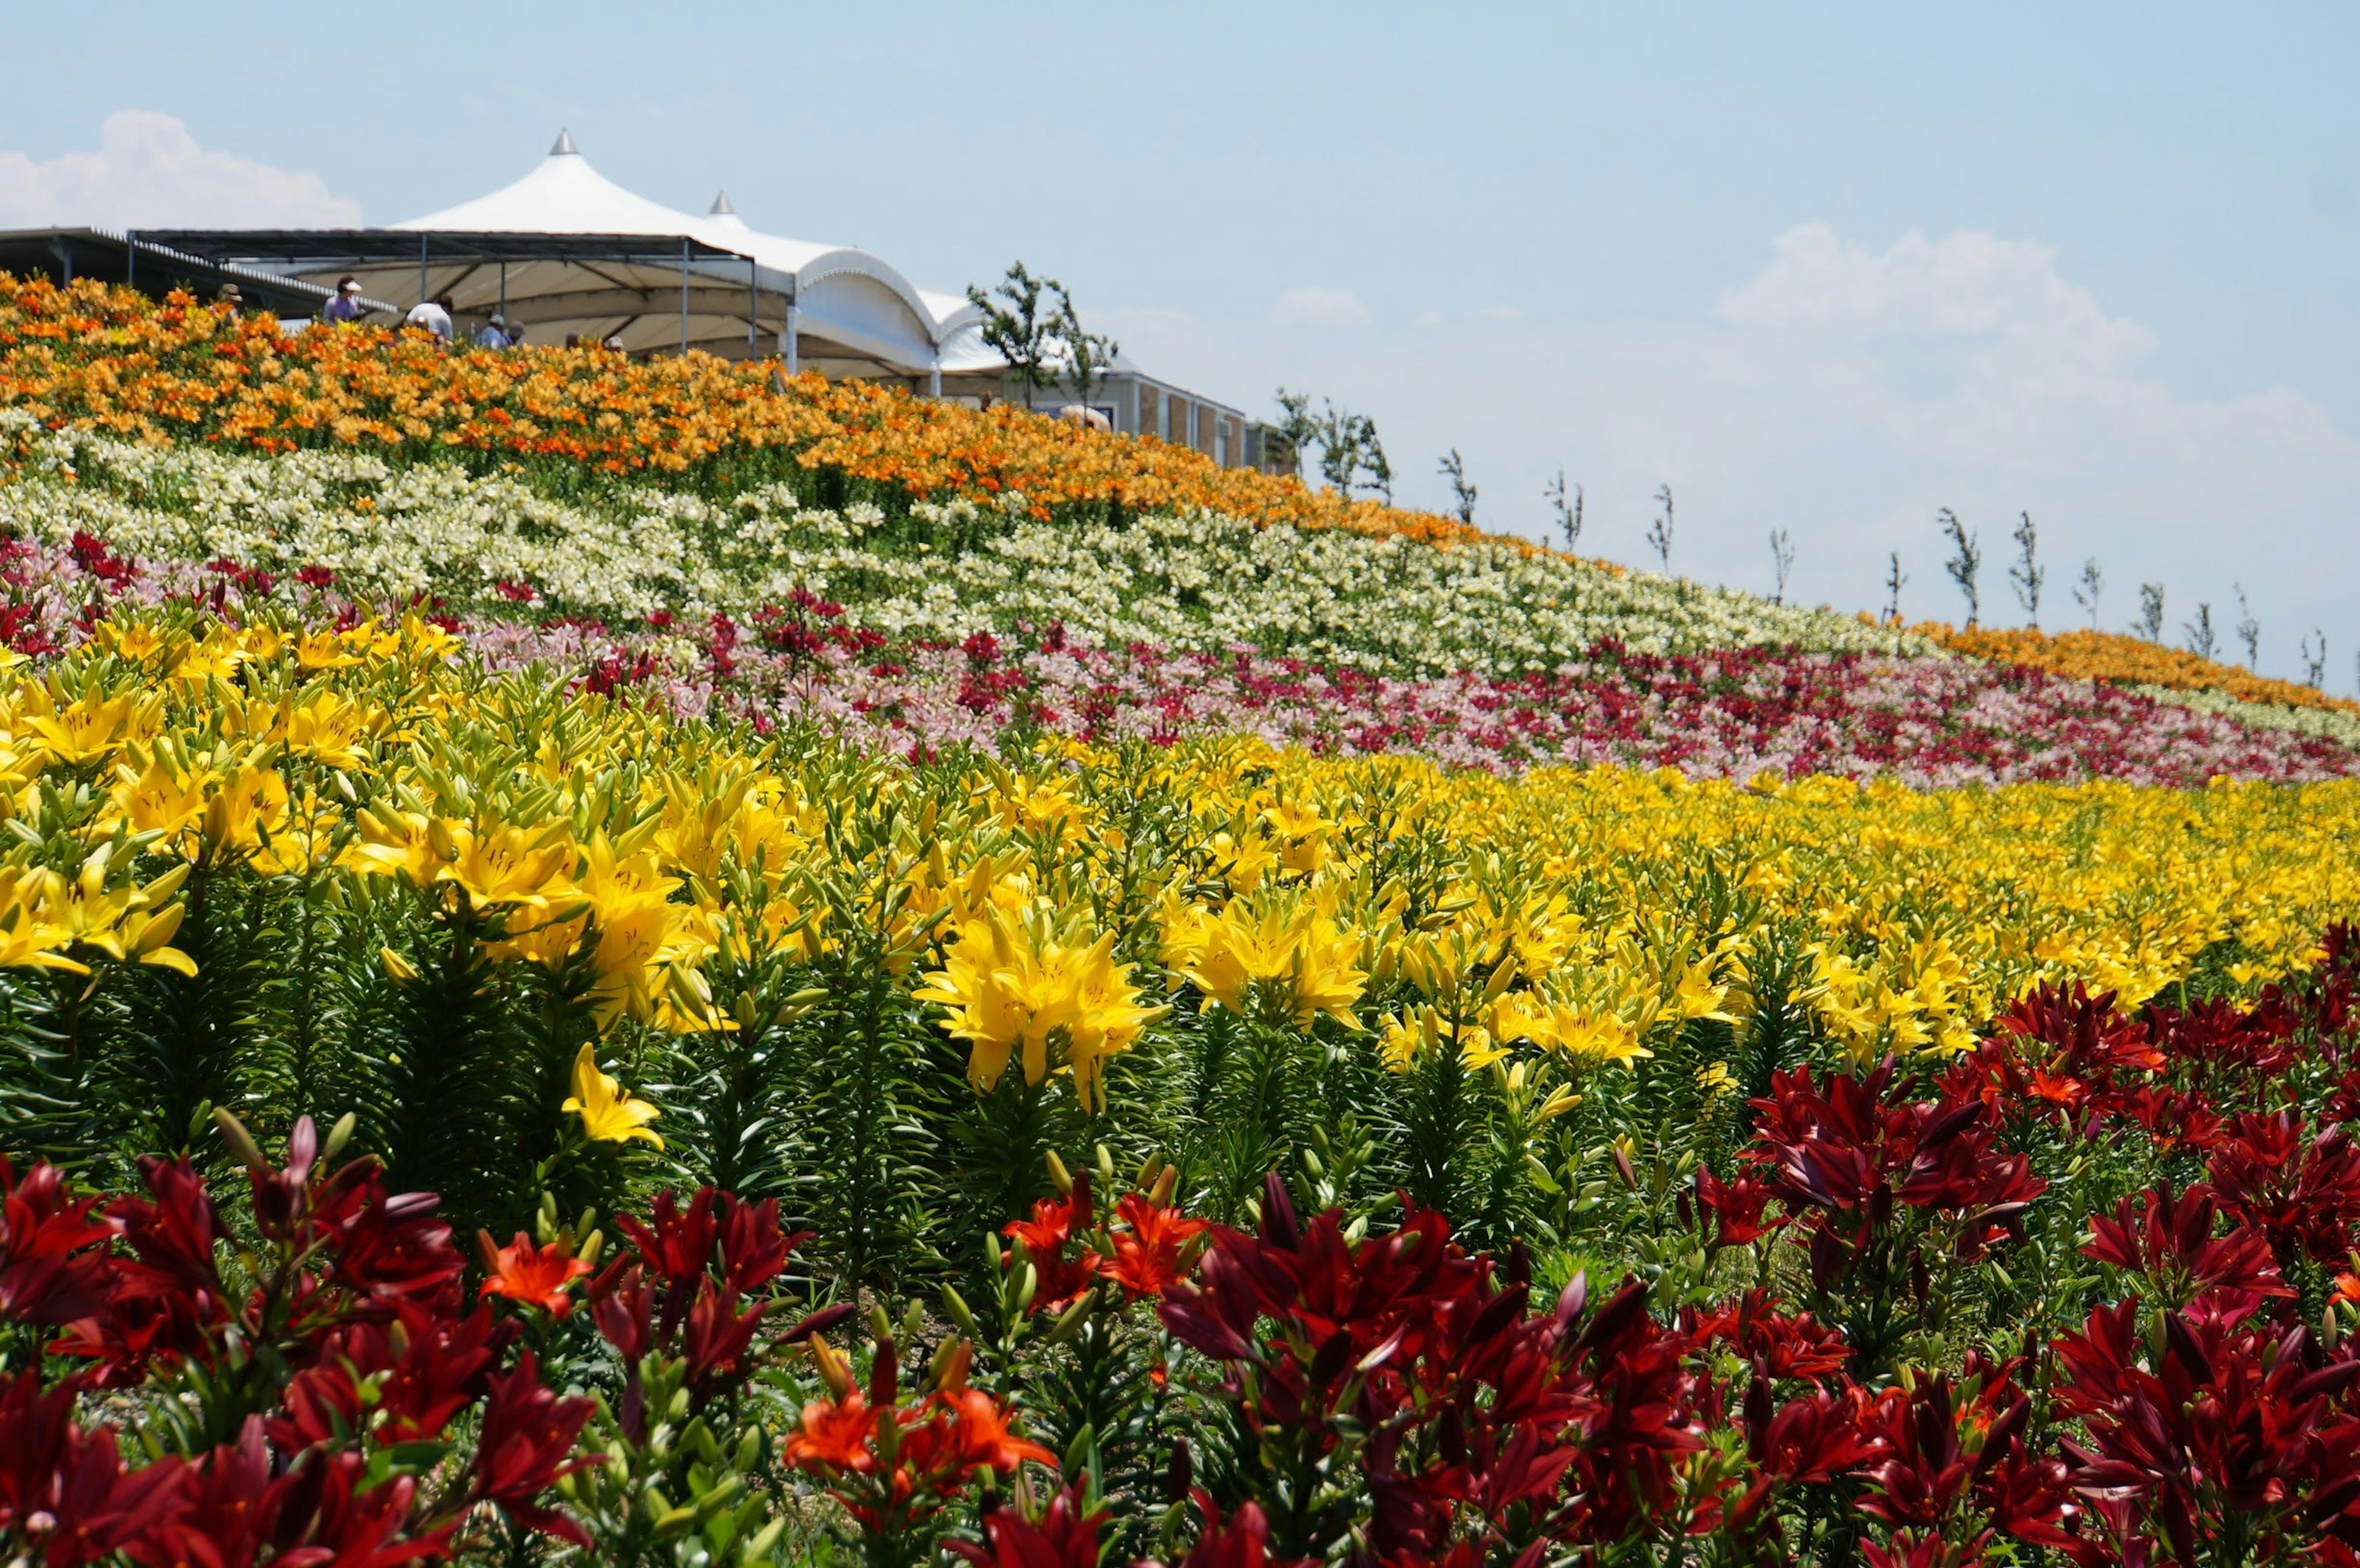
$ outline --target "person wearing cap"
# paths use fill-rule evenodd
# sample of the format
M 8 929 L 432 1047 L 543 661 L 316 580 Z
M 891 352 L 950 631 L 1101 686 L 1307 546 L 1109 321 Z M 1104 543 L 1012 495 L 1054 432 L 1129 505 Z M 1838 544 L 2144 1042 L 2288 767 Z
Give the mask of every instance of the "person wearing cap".
M 409 311 L 403 325 L 425 331 L 444 343 L 450 342 L 453 333 L 451 297 L 445 295 L 432 299 L 421 301 Z
M 333 324 L 345 324 L 359 321 L 366 312 L 360 301 L 361 285 L 355 277 L 347 275 L 339 280 L 334 295 L 327 301 L 322 313 L 322 320 Z
M 242 313 L 243 297 L 242 292 L 235 283 L 225 283 L 219 291 L 216 299 L 225 309 L 225 313 L 234 319 Z
M 476 346 L 492 349 L 505 349 L 512 345 L 514 340 L 508 335 L 505 316 L 497 312 L 490 316 L 485 326 L 475 334 L 474 342 Z

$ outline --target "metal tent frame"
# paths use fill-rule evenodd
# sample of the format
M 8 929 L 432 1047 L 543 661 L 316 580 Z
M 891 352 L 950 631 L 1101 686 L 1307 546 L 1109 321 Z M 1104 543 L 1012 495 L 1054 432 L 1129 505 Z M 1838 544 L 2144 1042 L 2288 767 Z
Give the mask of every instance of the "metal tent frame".
M 574 333 L 590 342 L 619 336 L 628 351 L 643 354 L 699 348 L 732 356 L 759 356 L 765 335 L 787 329 L 795 302 L 796 280 L 738 252 L 687 235 L 430 232 L 392 230 L 180 230 L 145 231 L 148 237 L 192 256 L 328 290 L 344 274 L 359 278 L 365 295 L 428 299 L 448 294 L 467 331 L 498 312 L 508 322 L 541 332 Z

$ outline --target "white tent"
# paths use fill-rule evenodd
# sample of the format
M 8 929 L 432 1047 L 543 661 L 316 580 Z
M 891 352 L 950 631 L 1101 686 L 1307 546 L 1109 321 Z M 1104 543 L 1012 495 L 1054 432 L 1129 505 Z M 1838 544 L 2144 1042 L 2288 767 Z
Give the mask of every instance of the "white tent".
M 884 260 L 864 251 L 781 237 L 753 231 L 730 209 L 725 194 L 703 218 L 683 213 L 626 191 L 596 172 L 564 132 L 548 156 L 526 177 L 485 197 L 393 226 L 412 233 L 682 235 L 748 259 L 786 284 L 801 343 L 781 342 L 781 352 L 822 362 L 850 356 L 906 376 L 932 372 L 943 340 L 973 312 L 965 300 L 929 300 Z M 727 263 L 711 265 L 726 275 Z
M 563 132 L 546 158 L 520 180 L 477 199 L 381 230 L 178 233 L 176 239 L 204 253 L 259 262 L 316 282 L 354 275 L 368 295 L 397 300 L 451 296 L 462 321 L 477 325 L 497 311 L 544 343 L 573 333 L 594 341 L 616 335 L 633 353 L 694 347 L 734 356 L 778 352 L 791 365 L 841 376 L 910 377 L 937 389 L 942 369 L 996 369 L 1001 362 L 974 337 L 975 310 L 964 299 L 922 293 L 883 259 L 864 251 L 764 234 L 747 226 L 722 196 L 703 217 L 680 212 L 622 189 L 595 169 Z

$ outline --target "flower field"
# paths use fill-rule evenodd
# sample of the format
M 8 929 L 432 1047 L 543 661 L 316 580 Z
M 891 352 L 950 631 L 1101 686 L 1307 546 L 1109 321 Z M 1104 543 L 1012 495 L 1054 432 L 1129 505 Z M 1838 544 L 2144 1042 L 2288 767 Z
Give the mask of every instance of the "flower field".
M 28 285 L 0 316 L 0 1560 L 40 1565 L 842 1564 L 1853 1565 L 2360 1563 L 2360 723 L 2332 702 L 2145 661 L 2069 666 L 2062 638 L 1961 654 L 1957 639 L 1583 562 L 1143 446 L 714 365 L 444 353 Z
M 2336 920 L 2359 894 L 2360 785 L 2072 786 L 1935 793 L 1818 777 L 1764 791 L 1608 768 L 1503 779 L 1398 758 L 1321 759 L 1240 739 L 1047 747 L 1034 759 L 910 767 L 486 673 L 422 620 L 322 629 L 126 607 L 17 681 L 5 711 L 17 830 L 5 877 L 6 1138 L 21 1154 L 6 1205 L 7 1443 L 25 1476 L 0 1525 L 68 1562 L 293 1548 L 423 1555 L 910 1561 L 952 1548 L 984 1561 L 1426 1559 L 1627 1552 L 1950 1561 L 2007 1548 L 2073 1558 L 2332 1539 L 2360 1484 L 2343 1301 L 2360 1176 L 2344 1133 L 2354 959 Z M 2280 1434 L 2219 1468 L 2215 1420 Z

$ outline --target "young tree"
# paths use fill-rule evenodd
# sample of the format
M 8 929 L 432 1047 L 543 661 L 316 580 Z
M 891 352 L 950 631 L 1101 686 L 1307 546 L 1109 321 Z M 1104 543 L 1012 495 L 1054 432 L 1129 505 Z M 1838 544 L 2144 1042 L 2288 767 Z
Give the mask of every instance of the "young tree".
M 1317 422 L 1317 438 L 1321 450 L 1319 464 L 1322 475 L 1341 497 L 1350 498 L 1362 463 L 1359 433 L 1360 418 L 1323 400 L 1323 415 Z
M 1549 502 L 1564 541 L 1567 554 L 1574 554 L 1583 528 L 1584 493 L 1580 485 L 1574 485 L 1569 503 L 1565 472 L 1561 467 L 1554 481 L 1545 491 L 1545 496 Z
M 2160 583 L 2150 582 L 2140 584 L 2141 610 L 2139 619 L 2134 625 L 2133 631 L 2150 642 L 2160 643 L 2165 623 L 2165 586 Z
M 2009 569 L 2008 576 L 2016 596 L 2027 612 L 2029 626 L 2038 630 L 2039 604 L 2047 570 L 2037 560 L 2037 528 L 2027 511 L 2024 511 L 2012 536 L 2019 550 L 2018 559 Z
M 1908 574 L 1903 571 L 1897 550 L 1890 552 L 1885 583 L 1887 601 L 1883 619 L 1886 625 L 1898 625 L 1900 621 L 1899 594 L 1908 580 Z
M 1655 499 L 1662 511 L 1651 521 L 1645 541 L 1658 555 L 1662 571 L 1668 576 L 1668 556 L 1673 542 L 1675 520 L 1673 494 L 1668 485 L 1660 485 Z
M 2097 625 L 2099 600 L 2104 585 L 2103 575 L 2094 557 L 2086 558 L 2078 583 L 2073 590 L 2074 599 L 2089 614 L 2091 627 L 2094 632 Z
M 1393 504 L 1393 474 L 1371 419 L 1362 415 L 1359 419 L 1357 439 L 1361 456 L 1361 469 L 1368 476 L 1372 486 L 1387 506 Z
M 2316 628 L 2303 637 L 2301 643 L 2301 655 L 2304 663 L 2306 683 L 2315 689 L 2322 688 L 2328 654 L 2327 641 L 2322 628 Z
M 1000 283 L 990 292 L 970 284 L 966 297 L 982 313 L 981 340 L 1007 361 L 1011 379 L 1025 389 L 1027 408 L 1032 408 L 1034 390 L 1054 385 L 1055 377 L 1050 367 L 1059 347 L 1059 323 L 1052 298 L 1064 298 L 1065 290 L 1054 279 L 1034 278 L 1021 260 L 1011 264 Z
M 2245 651 L 2248 670 L 2257 670 L 2259 624 L 2251 613 L 2242 583 L 2232 583 L 2238 605 L 2240 617 L 2234 628 L 2235 635 Z
M 1791 534 L 1787 529 L 1780 528 L 1770 532 L 1769 540 L 1773 556 L 1775 584 L 1774 603 L 1783 604 L 1784 595 L 1795 557 Z
M 1074 386 L 1077 402 L 1087 408 L 1095 392 L 1101 389 L 1120 353 L 1120 345 L 1110 336 L 1088 332 L 1083 328 L 1071 298 L 1063 286 L 1053 284 L 1059 303 L 1053 323 L 1054 333 Z
M 1979 618 L 1979 575 L 1983 559 L 1978 536 L 1968 531 L 1950 507 L 1944 507 L 1938 513 L 1938 523 L 1945 538 L 1950 541 L 1954 553 L 1945 563 L 1946 571 L 1960 589 L 1967 603 L 1966 627 L 1975 627 Z
M 2213 656 L 2216 644 L 2216 635 L 2208 602 L 2200 602 L 2196 617 L 2183 624 L 2188 648 L 2199 657 L 2210 660 Z
M 1321 421 L 1310 412 L 1311 395 L 1291 393 L 1282 387 L 1277 389 L 1275 398 L 1283 416 L 1274 429 L 1293 450 L 1296 474 L 1300 478 L 1304 461 L 1310 448 L 1318 442 L 1322 428 Z
M 1310 439 L 1320 446 L 1320 474 L 1339 495 L 1349 499 L 1362 478 L 1390 504 L 1393 475 L 1372 420 L 1323 399 L 1323 413 L 1316 419 L 1306 418 Z
M 1473 527 L 1479 490 L 1467 477 L 1463 459 L 1455 446 L 1438 463 L 1437 472 L 1449 482 L 1453 498 L 1453 515 L 1464 525 Z

